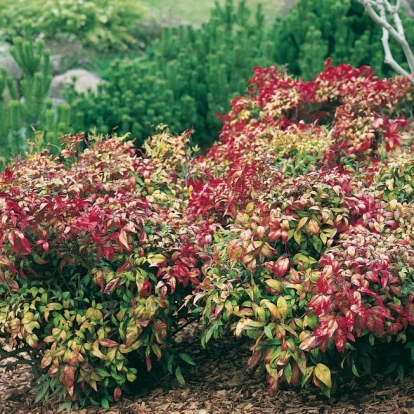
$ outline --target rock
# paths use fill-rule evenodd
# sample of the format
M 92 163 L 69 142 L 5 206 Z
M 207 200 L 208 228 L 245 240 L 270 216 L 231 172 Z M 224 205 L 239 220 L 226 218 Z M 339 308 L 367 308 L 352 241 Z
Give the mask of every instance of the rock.
M 65 54 L 61 53 L 59 54 L 53 54 L 50 56 L 50 60 L 51 70 L 53 74 L 58 73 L 60 73 L 64 71 L 63 66 L 64 68 L 64 62 L 66 57 Z
M 100 77 L 95 74 L 84 69 L 72 69 L 60 75 L 55 76 L 52 81 L 51 86 L 50 93 L 52 98 L 62 98 L 62 93 L 65 88 L 70 84 L 74 83 L 74 87 L 77 92 L 86 94 L 90 92 L 96 94 L 98 87 L 103 81 Z
M 6 68 L 7 74 L 9 76 L 13 78 L 14 79 L 21 79 L 23 75 L 21 70 L 13 58 L 9 55 L 5 54 L 6 55 L 0 55 L 0 67 Z

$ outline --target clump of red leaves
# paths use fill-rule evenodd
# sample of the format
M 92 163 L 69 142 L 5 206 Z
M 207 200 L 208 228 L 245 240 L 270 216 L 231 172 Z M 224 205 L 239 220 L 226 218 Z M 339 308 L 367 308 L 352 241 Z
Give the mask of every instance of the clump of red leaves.
M 398 109 L 404 100 L 410 100 L 412 88 L 409 78 L 401 77 L 391 81 L 374 76 L 370 67 L 354 68 L 348 65 L 331 66 L 328 60 L 322 73 L 309 82 L 293 78 L 277 67 L 263 68 L 258 67 L 254 69 L 255 75 L 250 81 L 250 93 L 246 96 L 233 99 L 230 112 L 222 117 L 224 123 L 219 142 L 213 146 L 203 161 L 208 172 L 218 174 L 227 169 L 235 161 L 254 161 L 270 159 L 274 162 L 280 157 L 286 158 L 286 146 L 290 148 L 293 143 L 302 143 L 291 156 L 293 162 L 309 153 L 315 158 L 313 167 L 327 165 L 331 167 L 350 162 L 369 163 L 378 158 L 383 147 L 389 152 L 400 146 L 400 132 L 406 124 L 404 116 L 399 114 Z M 318 137 L 309 148 L 310 135 Z
M 412 179 L 411 162 L 402 170 L 388 165 L 388 153 L 400 149 L 403 135 L 407 139 L 406 120 L 398 109 L 411 99 L 411 86 L 408 78 L 378 79 L 367 66 L 357 69 L 344 65 L 331 67 L 328 61 L 325 70 L 311 82 L 293 79 L 278 68 L 255 68 L 249 95 L 233 100 L 231 112 L 223 117 L 224 126 L 219 141 L 194 167 L 195 185 L 190 201 L 190 210 L 205 219 L 217 221 L 226 226 L 216 233 L 211 255 L 213 259 L 203 270 L 204 279 L 194 292 L 194 302 L 201 308 L 206 329 L 202 339 L 203 344 L 228 332 L 253 339 L 252 355 L 247 365 L 258 372 L 266 371 L 272 393 L 277 389 L 281 381 L 304 386 L 310 379 L 328 395 L 333 385 L 332 371 L 348 365 L 355 374 L 371 369 L 367 359 L 374 356 L 375 344 L 406 340 L 406 331 L 413 323 L 413 228 L 407 213 L 413 206 L 400 204 L 407 200 L 405 190 Z M 359 360 L 358 345 L 368 335 L 372 351 L 364 353 L 365 363 Z M 374 178 L 379 175 L 385 178 L 382 184 Z
M 63 385 L 70 397 L 105 405 L 119 398 L 126 381 L 134 381 L 138 374 L 130 359 L 143 359 L 149 371 L 154 361 L 164 358 L 169 370 L 176 370 L 177 378 L 182 381 L 181 371 L 167 345 L 171 342 L 173 332 L 178 329 L 179 318 L 172 317 L 193 285 L 199 283 L 199 245 L 210 243 L 213 225 L 200 223 L 201 233 L 185 215 L 188 198 L 183 167 L 187 154 L 188 132 L 176 138 L 164 131 L 145 143 L 146 154 L 138 155 L 131 142 L 117 137 L 103 140 L 99 137 L 90 137 L 87 143 L 83 134 L 62 137 L 65 145 L 60 157 L 50 156 L 47 152 L 31 155 L 26 159 L 17 159 L 0 177 L 0 282 L 2 302 L 0 308 L 0 335 L 7 344 L 40 358 L 37 369 L 46 374 L 40 377 L 39 388 L 43 397 L 56 390 L 58 384 Z

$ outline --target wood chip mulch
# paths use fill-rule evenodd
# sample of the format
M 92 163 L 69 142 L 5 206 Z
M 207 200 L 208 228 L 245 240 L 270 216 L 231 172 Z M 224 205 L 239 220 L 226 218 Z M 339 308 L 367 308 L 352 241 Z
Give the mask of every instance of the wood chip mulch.
M 328 400 L 317 388 L 301 389 L 282 389 L 271 399 L 268 394 L 268 388 L 265 378 L 256 379 L 246 370 L 246 362 L 249 356 L 248 344 L 231 338 L 224 341 L 210 343 L 206 349 L 202 349 L 198 341 L 182 342 L 183 350 L 191 355 L 197 364 L 186 372 L 186 383 L 183 387 L 170 377 L 151 377 L 143 379 L 144 385 L 136 393 L 134 397 L 124 398 L 109 410 L 100 409 L 93 407 L 81 409 L 73 407 L 71 414 L 305 414 L 352 414 L 361 413 L 384 414 L 414 414 L 414 377 L 409 377 L 400 382 L 395 382 L 392 378 L 376 375 L 368 379 L 354 379 L 349 383 L 341 386 L 336 394 Z M 54 414 L 58 412 L 58 406 L 50 400 L 37 405 L 32 403 L 34 396 L 30 392 L 31 375 L 28 366 L 21 366 L 9 371 L 0 370 L 0 414 Z

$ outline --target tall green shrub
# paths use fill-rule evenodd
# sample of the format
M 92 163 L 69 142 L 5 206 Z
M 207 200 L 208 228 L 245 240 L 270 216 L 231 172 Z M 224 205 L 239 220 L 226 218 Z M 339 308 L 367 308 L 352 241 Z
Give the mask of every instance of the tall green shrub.
M 34 42 L 30 26 L 26 25 L 23 37 L 14 37 L 11 54 L 23 73 L 22 79 L 16 83 L 8 77 L 4 68 L 0 71 L 0 156 L 7 159 L 12 155 L 16 155 L 27 149 L 27 141 L 33 140 L 36 130 L 44 130 L 46 141 L 57 144 L 56 134 L 67 132 L 68 127 L 70 106 L 66 104 L 56 108 L 52 108 L 52 102 L 48 99 L 50 86 L 52 78 L 50 71 L 49 52 L 44 49 L 44 42 L 40 40 Z
M 225 113 L 229 108 L 231 99 L 245 92 L 246 82 L 254 66 L 272 64 L 277 44 L 269 37 L 270 33 L 264 22 L 265 18 L 259 6 L 254 17 L 244 1 L 240 1 L 236 8 L 232 0 L 227 0 L 222 7 L 217 3 L 211 14 L 211 18 L 199 30 L 189 26 L 165 28 L 161 37 L 149 50 L 146 60 L 136 61 L 115 60 L 106 77 L 107 83 L 101 86 L 97 97 L 78 95 L 73 89 L 65 96 L 73 108 L 71 122 L 77 131 L 97 127 L 98 131 L 106 133 L 116 128 L 122 133 L 130 131 L 140 144 L 153 131 L 153 126 L 162 123 L 169 123 L 173 130 L 179 131 L 193 126 L 195 130 L 194 139 L 202 147 L 207 147 L 212 143 L 221 125 L 216 112 Z
M 192 139 L 203 148 L 210 146 L 221 126 L 217 113 L 225 113 L 229 108 L 231 99 L 245 92 L 247 79 L 250 75 L 253 67 L 260 65 L 287 64 L 289 72 L 309 80 L 321 70 L 327 57 L 331 57 L 334 64 L 349 63 L 355 66 L 371 65 L 378 76 L 392 75 L 390 68 L 383 63 L 383 52 L 379 42 L 380 30 L 366 14 L 357 0 L 333 0 L 321 1 L 299 0 L 285 18 L 276 20 L 273 25 L 267 25 L 260 6 L 254 15 L 248 8 L 246 1 L 240 1 L 236 7 L 233 0 L 226 0 L 224 5 L 216 4 L 211 13 L 210 20 L 199 29 L 187 26 L 165 28 L 160 39 L 149 48 L 146 58 L 136 61 L 116 59 L 105 77 L 107 82 L 101 86 L 97 96 L 85 96 L 76 93 L 72 88 L 65 96 L 72 107 L 71 123 L 75 130 L 87 130 L 95 127 L 100 132 L 106 133 L 116 130 L 121 133 L 131 132 L 139 146 L 153 131 L 153 126 L 162 123 L 169 123 L 175 132 L 194 126 L 195 133 Z M 396 48 L 396 58 L 400 51 Z
M 392 70 L 383 62 L 384 58 L 380 40 L 381 36 L 381 29 L 371 20 L 357 0 L 298 0 L 288 15 L 276 23 L 274 27 L 274 40 L 278 44 L 274 58 L 279 63 L 288 63 L 288 71 L 310 81 L 323 66 L 323 61 L 330 56 L 334 64 L 346 63 L 356 66 L 367 65 L 372 66 L 377 76 L 389 76 L 393 74 Z M 402 61 L 402 54 L 397 45 L 391 43 L 394 55 L 398 61 Z M 414 39 L 414 32 L 407 23 L 407 39 Z

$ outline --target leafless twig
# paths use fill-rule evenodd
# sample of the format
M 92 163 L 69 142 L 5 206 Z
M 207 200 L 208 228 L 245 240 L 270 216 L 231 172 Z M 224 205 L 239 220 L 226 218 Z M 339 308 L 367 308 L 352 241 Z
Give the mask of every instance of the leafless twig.
M 406 38 L 403 25 L 399 13 L 404 0 L 396 0 L 395 5 L 388 0 L 359 0 L 359 1 L 373 20 L 382 27 L 382 42 L 385 55 L 384 61 L 388 64 L 398 73 L 405 76 L 412 75 L 412 81 L 414 84 L 414 55 Z M 401 46 L 410 70 L 408 73 L 393 57 L 389 44 L 389 35 Z M 389 23 L 388 16 L 392 18 L 393 24 Z

